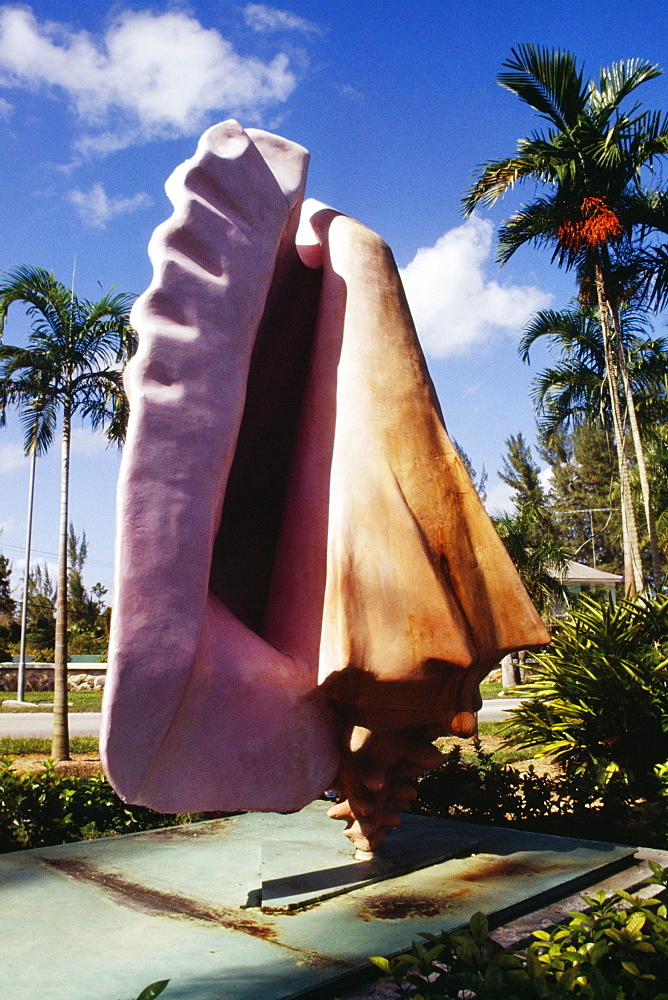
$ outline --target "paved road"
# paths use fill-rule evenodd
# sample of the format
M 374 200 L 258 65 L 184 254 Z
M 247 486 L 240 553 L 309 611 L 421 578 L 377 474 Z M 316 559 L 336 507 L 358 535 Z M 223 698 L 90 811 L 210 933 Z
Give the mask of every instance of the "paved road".
M 0 712 L 0 737 L 7 736 L 19 738 L 28 737 L 50 738 L 52 733 L 52 716 L 51 712 L 39 713 L 20 713 Z M 98 736 L 101 717 L 100 713 L 69 713 L 69 731 L 71 736 Z M 494 699 L 485 701 L 479 715 L 479 721 L 502 721 L 505 717 L 505 711 L 520 704 L 519 699 Z
M 518 707 L 522 699 L 508 698 L 484 700 L 482 708 L 478 714 L 479 721 L 498 722 L 507 720 L 506 712 L 510 709 Z
M 53 722 L 53 716 L 51 712 L 0 712 L 0 737 L 8 736 L 17 738 L 30 737 L 50 738 L 52 734 Z M 99 732 L 101 713 L 69 713 L 69 730 L 70 736 L 97 736 Z

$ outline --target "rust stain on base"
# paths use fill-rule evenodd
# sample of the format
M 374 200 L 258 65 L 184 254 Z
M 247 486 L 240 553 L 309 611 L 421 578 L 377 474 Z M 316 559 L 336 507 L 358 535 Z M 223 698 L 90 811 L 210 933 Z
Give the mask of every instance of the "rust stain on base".
M 126 905 L 144 912 L 174 918 L 192 919 L 212 923 L 268 940 L 275 940 L 277 936 L 275 928 L 268 924 L 260 923 L 232 908 L 213 908 L 191 898 L 147 887 L 126 879 L 118 874 L 101 871 L 88 862 L 64 859 L 41 858 L 44 864 L 78 880 L 92 882 L 111 893 Z
M 435 899 L 415 898 L 408 896 L 388 896 L 369 900 L 364 910 L 360 915 L 367 921 L 374 919 L 389 920 L 402 920 L 407 918 L 439 916 L 443 909 Z
M 390 891 L 368 897 L 359 915 L 362 920 L 369 921 L 374 919 L 395 920 L 435 917 L 449 910 L 456 901 L 471 894 L 476 890 L 465 883 L 484 883 L 504 880 L 509 882 L 530 877 L 559 874 L 568 875 L 575 867 L 566 860 L 553 860 L 548 863 L 544 859 L 539 863 L 520 854 L 501 857 L 494 855 L 478 855 L 466 860 L 464 864 L 451 874 L 434 877 L 426 894 L 424 888 L 418 892 L 403 891 L 399 892 Z
M 425 918 L 437 916 L 447 911 L 455 901 L 471 894 L 473 890 L 465 886 L 454 889 L 439 887 L 437 882 L 428 896 L 415 894 L 408 892 L 389 892 L 371 897 L 367 899 L 359 915 L 362 920 L 369 921 L 374 919 L 387 920 L 400 920 L 420 917 Z
M 277 929 L 271 924 L 258 921 L 244 911 L 230 907 L 218 908 L 211 907 L 191 898 L 155 889 L 130 881 L 115 873 L 99 871 L 92 863 L 67 859 L 40 857 L 44 864 L 72 878 L 98 885 L 111 894 L 121 903 L 140 912 L 177 919 L 189 919 L 214 924 L 228 930 L 234 930 L 272 943 L 298 954 L 310 964 L 335 967 L 350 970 L 355 966 L 349 963 L 290 945 L 280 940 Z
M 579 868 L 578 864 L 568 862 L 567 860 L 547 863 L 543 857 L 539 862 L 520 856 L 499 857 L 492 855 L 478 855 L 470 860 L 470 866 L 465 871 L 458 872 L 457 877 L 464 881 L 483 881 L 502 879 L 522 878 L 538 875 L 566 874 Z

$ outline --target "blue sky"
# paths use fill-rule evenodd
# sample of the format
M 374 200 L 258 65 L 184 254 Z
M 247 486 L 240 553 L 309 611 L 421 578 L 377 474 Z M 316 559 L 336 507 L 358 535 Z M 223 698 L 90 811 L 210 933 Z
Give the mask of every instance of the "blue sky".
M 569 49 L 585 62 L 589 76 L 613 60 L 640 57 L 667 66 L 668 6 L 652 0 L 609 0 L 605 3 L 531 0 L 300 0 L 278 6 L 222 0 L 148 4 L 41 0 L 26 5 L 0 4 L 0 174 L 2 197 L 0 271 L 22 262 L 45 267 L 69 285 L 76 256 L 76 292 L 96 299 L 111 286 L 139 294 L 151 280 L 146 248 L 151 232 L 171 211 L 162 187 L 171 170 L 194 151 L 198 135 L 209 125 L 228 117 L 275 131 L 306 146 L 312 154 L 308 193 L 355 217 L 383 235 L 395 252 L 449 429 L 478 468 L 486 465 L 491 506 L 500 506 L 508 495 L 496 477 L 507 436 L 520 430 L 533 440 L 534 420 L 528 392 L 531 375 L 546 359 L 537 351 L 533 370 L 519 362 L 516 339 L 534 308 L 565 305 L 573 291 L 571 278 L 549 266 L 548 255 L 526 249 L 502 270 L 493 263 L 494 226 L 532 191 L 519 192 L 464 224 L 459 203 L 477 164 L 513 153 L 517 139 L 539 124 L 521 103 L 494 81 L 512 46 L 525 42 Z M 90 542 L 86 581 L 111 585 L 117 455 L 86 430 L 77 428 L 72 458 L 71 515 L 77 532 L 85 531 Z M 18 421 L 12 418 L 0 435 L 0 548 L 21 570 L 28 474 Z M 38 462 L 33 548 L 37 559 L 55 564 L 57 545 L 59 448 Z M 662 76 L 638 93 L 647 106 L 668 108 L 668 78 Z M 4 340 L 19 344 L 28 326 L 19 309 L 9 315 Z

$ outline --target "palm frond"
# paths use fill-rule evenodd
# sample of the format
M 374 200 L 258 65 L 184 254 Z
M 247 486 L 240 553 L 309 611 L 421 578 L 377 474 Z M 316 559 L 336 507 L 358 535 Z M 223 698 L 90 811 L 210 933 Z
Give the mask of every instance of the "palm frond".
M 11 304 L 22 301 L 30 318 L 42 315 L 56 336 L 61 335 L 67 328 L 69 316 L 68 310 L 71 293 L 63 284 L 57 281 L 52 273 L 40 268 L 21 265 L 3 274 L 0 280 L 0 331 L 4 328 L 8 311 Z
M 57 401 L 53 399 L 35 401 L 32 406 L 27 405 L 20 411 L 20 419 L 24 429 L 24 449 L 26 456 L 36 450 L 38 456 L 46 454 L 54 440 L 59 409 Z
M 511 189 L 519 181 L 528 176 L 533 176 L 536 167 L 527 158 L 513 157 L 503 160 L 491 161 L 481 166 L 478 178 L 462 200 L 462 207 L 463 213 L 467 218 L 480 203 L 488 206 L 492 205 L 507 191 Z
M 541 247 L 555 246 L 554 256 L 563 257 L 569 267 L 577 260 L 578 255 L 558 246 L 556 234 L 563 215 L 560 206 L 554 196 L 550 197 L 539 197 L 530 205 L 524 205 L 500 226 L 498 235 L 499 239 L 496 259 L 501 264 L 505 264 L 517 250 L 526 245 Z
M 506 70 L 497 77 L 499 84 L 514 93 L 523 101 L 553 123 L 561 130 L 566 131 L 575 125 L 586 106 L 587 90 L 583 83 L 583 74 L 571 53 L 561 50 L 555 51 L 529 44 L 523 44 L 511 50 L 511 57 L 502 64 Z
M 528 362 L 531 348 L 538 339 L 546 338 L 550 348 L 558 348 L 566 357 L 570 357 L 575 353 L 582 359 L 586 358 L 590 361 L 595 361 L 597 365 L 604 364 L 604 352 L 599 322 L 595 314 L 588 309 L 579 308 L 566 310 L 542 310 L 535 314 L 527 326 L 518 346 L 518 352 L 523 362 Z
M 589 102 L 592 108 L 599 114 L 604 113 L 608 115 L 617 110 L 622 102 L 636 89 L 644 83 L 661 75 L 662 71 L 659 66 L 646 60 L 631 59 L 629 60 L 616 62 L 600 70 L 598 88 L 592 81 L 589 88 Z
M 79 298 L 44 269 L 23 265 L 0 275 L 0 331 L 4 325 L 10 305 L 15 302 L 24 304 L 32 323 L 26 346 L 22 348 L 0 343 L 0 422 L 4 420 L 9 406 L 18 408 L 25 431 L 26 448 L 44 452 L 53 441 L 58 413 L 66 400 L 72 414 L 78 410 L 96 427 L 112 424 L 114 438 L 122 439 L 128 407 L 117 397 L 123 396 L 121 368 L 136 349 L 136 334 L 128 324 L 128 314 L 135 296 L 110 291 L 98 303 Z
M 668 242 L 660 245 L 643 249 L 642 254 L 646 278 L 644 287 L 649 306 L 659 310 L 663 309 L 668 303 Z

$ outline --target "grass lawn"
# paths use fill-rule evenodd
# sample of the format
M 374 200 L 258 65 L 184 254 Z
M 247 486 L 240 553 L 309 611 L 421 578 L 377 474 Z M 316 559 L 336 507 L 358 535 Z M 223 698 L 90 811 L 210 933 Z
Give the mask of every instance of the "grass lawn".
M 70 712 L 99 712 L 101 708 L 102 696 L 102 691 L 70 691 L 68 695 L 68 700 L 71 704 Z M 53 704 L 53 692 L 28 692 L 25 696 L 26 702 L 33 704 L 35 708 L 17 708 L 3 705 L 6 700 L 16 700 L 16 692 L 0 692 L 0 710 L 7 712 L 40 712 L 38 704 Z M 501 683 L 483 683 L 480 688 L 483 699 L 499 698 L 503 689 Z
M 32 737 L 28 738 L 0 737 L 0 756 L 18 756 L 40 754 L 51 754 L 51 739 Z M 72 753 L 98 753 L 98 737 L 70 737 L 70 749 Z
M 26 692 L 25 697 L 26 702 L 33 704 L 35 708 L 18 708 L 10 706 L 5 707 L 4 702 L 8 700 L 16 700 L 16 692 L 0 692 L 0 710 L 7 712 L 39 712 L 44 710 L 39 708 L 38 704 L 53 704 L 53 692 Z M 69 691 L 68 700 L 71 704 L 70 712 L 99 712 L 101 708 L 102 696 L 102 691 Z
M 502 682 L 483 682 L 480 686 L 480 691 L 483 699 L 491 699 L 500 697 L 503 690 Z

